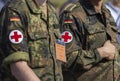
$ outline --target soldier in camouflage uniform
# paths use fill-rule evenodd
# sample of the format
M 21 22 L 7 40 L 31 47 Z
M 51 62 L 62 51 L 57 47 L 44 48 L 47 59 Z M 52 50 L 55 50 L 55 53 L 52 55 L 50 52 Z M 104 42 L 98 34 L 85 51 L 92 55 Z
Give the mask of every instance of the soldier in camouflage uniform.
M 117 38 L 118 31 L 115 23 L 109 11 L 104 5 L 102 0 L 79 0 L 79 1 L 70 5 L 66 5 L 62 11 L 63 11 L 60 15 L 60 26 L 62 34 L 62 38 L 66 44 L 67 60 L 67 61 L 63 66 L 63 75 L 64 81 L 120 81 L 120 68 L 119 59 L 120 61 L 119 54 L 119 46 L 116 38 Z
M 1 43 L 0 48 L 2 49 L 3 53 L 1 53 L 3 58 L 2 65 L 2 69 L 0 69 L 2 74 L 1 79 L 2 77 L 2 81 L 63 81 L 62 79 L 61 68 L 61 64 L 62 62 L 56 59 L 55 46 L 55 41 L 61 37 L 60 34 L 58 20 L 54 8 L 50 2 L 46 0 L 12 0 L 7 6 L 3 8 L 0 17 L 0 45 Z

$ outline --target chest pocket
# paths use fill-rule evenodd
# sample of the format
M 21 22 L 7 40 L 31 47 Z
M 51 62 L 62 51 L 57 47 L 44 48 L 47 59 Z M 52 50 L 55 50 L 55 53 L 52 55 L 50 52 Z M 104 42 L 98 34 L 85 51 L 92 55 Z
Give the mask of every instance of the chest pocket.
M 85 32 L 87 36 L 86 35 L 87 38 L 86 39 L 87 43 L 86 41 L 87 45 L 87 48 L 89 49 L 93 48 L 92 49 L 100 47 L 103 45 L 106 39 L 106 36 L 105 29 L 104 25 L 97 21 L 96 22 L 91 24 L 90 20 L 89 23 L 85 23 Z
M 33 15 L 32 15 L 31 14 L 30 19 L 28 27 L 28 34 L 29 38 L 28 40 L 29 50 L 30 62 L 30 66 L 34 68 L 35 67 L 43 67 L 49 65 L 47 64 L 49 61 L 49 59 L 46 59 L 50 57 L 49 46 L 49 39 L 48 39 L 49 37 L 47 29 L 47 26 L 45 22 L 41 19 L 40 20 L 40 15 L 35 15 L 37 16 Z
M 34 40 L 43 39 L 47 38 L 48 34 L 47 30 L 47 26 L 44 20 L 40 19 L 41 18 L 40 15 L 30 15 L 30 19 L 28 27 L 28 33 L 31 40 Z

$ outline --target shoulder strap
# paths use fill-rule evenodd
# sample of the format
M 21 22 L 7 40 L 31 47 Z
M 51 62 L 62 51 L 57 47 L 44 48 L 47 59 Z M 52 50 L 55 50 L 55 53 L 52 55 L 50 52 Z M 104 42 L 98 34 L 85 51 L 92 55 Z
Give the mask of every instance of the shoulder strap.
M 87 21 L 86 20 L 86 17 L 87 15 L 84 10 L 82 6 L 82 2 L 79 0 L 79 1 L 76 5 L 76 9 L 75 7 L 74 11 L 71 11 L 71 14 L 75 16 L 76 17 L 77 17 L 83 22 Z

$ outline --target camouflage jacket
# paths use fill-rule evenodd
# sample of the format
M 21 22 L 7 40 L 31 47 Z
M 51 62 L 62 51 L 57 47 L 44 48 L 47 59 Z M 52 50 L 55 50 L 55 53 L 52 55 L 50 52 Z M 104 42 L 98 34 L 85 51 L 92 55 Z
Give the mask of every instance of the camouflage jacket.
M 41 7 L 35 4 L 33 0 L 12 0 L 9 4 L 9 5 L 5 7 L 2 11 L 0 21 L 0 29 L 1 48 L 3 51 L 3 57 L 4 55 L 3 61 L 2 63 L 4 68 L 2 69 L 6 69 L 6 68 L 8 69 L 3 71 L 3 72 L 5 76 L 4 76 L 2 81 L 16 81 L 14 77 L 12 76 L 8 67 L 10 67 L 8 65 L 14 62 L 21 60 L 27 61 L 28 63 L 28 64 L 35 73 L 40 79 L 42 81 L 62 81 L 61 66 L 61 62 L 57 60 L 56 61 L 55 46 L 55 41 L 60 38 L 60 34 L 58 20 L 56 13 L 54 8 L 50 2 L 47 2 L 47 16 L 42 12 Z
M 117 60 L 113 62 L 114 61 L 110 61 L 101 58 L 97 50 L 97 48 L 102 47 L 104 44 L 106 40 L 111 40 L 111 42 L 117 47 L 115 48 L 119 48 L 119 46 L 116 37 L 117 39 L 117 33 L 118 33 L 115 22 L 114 21 L 108 9 L 103 5 L 102 8 L 102 12 L 100 13 L 96 11 L 89 1 L 90 0 L 79 0 L 79 2 L 69 6 L 60 16 L 60 28 L 62 33 L 62 37 L 66 44 L 67 59 L 67 63 L 65 63 L 63 67 L 64 72 L 63 72 L 65 80 L 63 81 L 113 81 L 113 79 L 116 81 L 117 81 L 119 74 L 119 69 L 120 67 L 118 65 L 118 49 L 116 53 L 116 57 L 115 57 Z M 68 77 L 74 77 L 73 78 L 73 80 L 69 79 Z M 70 76 L 69 76 L 68 72 L 68 70 L 70 74 L 71 72 Z M 113 76 L 115 75 L 116 77 Z M 64 73 L 65 71 L 65 75 Z

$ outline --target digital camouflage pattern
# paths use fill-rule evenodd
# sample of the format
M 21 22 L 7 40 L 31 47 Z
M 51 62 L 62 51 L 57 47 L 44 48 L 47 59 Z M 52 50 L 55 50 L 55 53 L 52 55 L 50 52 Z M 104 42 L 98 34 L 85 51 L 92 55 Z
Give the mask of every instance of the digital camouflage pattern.
M 2 14 L 0 18 L 0 26 L 1 30 L 0 34 L 2 45 L 2 47 L 1 47 L 4 52 L 4 58 L 2 63 L 3 65 L 3 74 L 2 81 L 16 81 L 16 79 L 12 76 L 10 71 L 9 68 L 9 64 L 21 60 L 27 61 L 29 65 L 35 73 L 40 79 L 42 81 L 62 81 L 61 66 L 61 62 L 57 60 L 56 61 L 55 48 L 55 41 L 60 38 L 60 34 L 58 21 L 57 16 L 56 16 L 54 7 L 52 6 L 50 2 L 47 2 L 48 7 L 47 5 L 48 10 L 47 17 L 46 16 L 41 10 L 41 7 L 35 4 L 33 0 L 12 0 L 10 4 L 2 10 Z M 11 40 L 10 39 L 10 34 L 12 30 L 16 30 L 22 33 L 22 35 L 20 36 L 17 31 L 14 35 L 19 35 L 14 38 L 12 38 L 12 34 L 11 36 Z M 22 42 L 16 44 L 16 42 L 19 41 L 19 39 L 17 40 L 17 38 L 22 38 L 20 37 L 23 35 L 23 39 Z M 16 40 L 17 41 L 13 42 L 10 41 L 13 39 L 15 39 L 16 37 Z
M 78 0 L 80 1 L 68 7 L 67 5 L 67 9 L 60 15 L 60 24 L 61 32 L 68 31 L 72 33 L 73 37 L 74 37 L 72 42 L 68 43 L 66 43 L 67 59 L 67 64 L 66 62 L 63 66 L 63 71 L 64 81 L 120 81 L 120 77 L 119 79 L 120 73 L 119 55 L 118 52 L 120 47 L 118 45 L 117 38 L 116 40 L 118 31 L 117 30 L 116 25 L 110 13 L 103 4 L 102 9 L 102 13 L 97 12 L 91 4 L 89 0 Z M 110 61 L 101 58 L 97 50 L 97 48 L 102 47 L 104 44 L 106 40 L 111 40 L 111 42 L 115 45 L 117 49 L 116 50 L 115 59 L 114 61 Z M 73 21 L 71 22 L 65 22 L 67 21 Z

